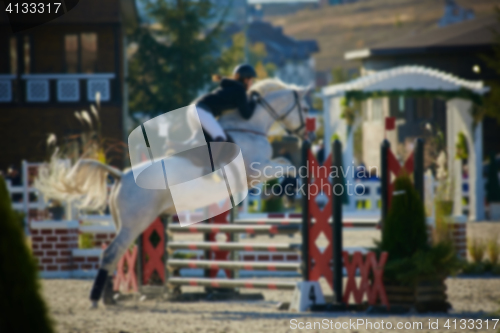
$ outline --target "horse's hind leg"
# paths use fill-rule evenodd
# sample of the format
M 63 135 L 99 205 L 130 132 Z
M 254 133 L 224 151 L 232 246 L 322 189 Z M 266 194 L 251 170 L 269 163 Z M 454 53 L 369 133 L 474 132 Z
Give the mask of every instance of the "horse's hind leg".
M 121 223 L 119 219 L 118 209 L 116 200 L 118 192 L 118 186 L 121 184 L 116 184 L 113 188 L 110 194 L 109 200 L 109 204 L 110 212 L 112 216 L 114 224 L 115 224 L 116 230 L 119 230 Z M 112 274 L 108 274 L 108 276 L 104 286 L 103 296 L 103 300 L 104 304 L 109 305 L 113 305 L 117 303 L 114 298 L 113 283 L 113 278 Z
M 96 306 L 107 284 L 109 286 L 111 276 L 115 269 L 118 261 L 125 253 L 131 243 L 137 238 L 138 234 L 127 228 L 121 228 L 114 240 L 110 244 L 103 252 L 100 268 L 96 277 L 91 291 L 90 298 L 94 306 Z M 106 297 L 105 303 L 109 303 L 109 290 L 105 295 Z
M 152 207 L 140 207 L 143 209 L 138 209 L 132 205 L 129 205 L 124 208 L 118 210 L 118 218 L 121 223 L 121 227 L 116 237 L 104 251 L 101 260 L 101 265 L 93 285 L 90 296 L 93 306 L 95 307 L 101 296 L 104 288 L 108 279 L 108 275 L 112 274 L 116 268 L 119 259 L 124 255 L 128 248 L 137 238 L 152 222 L 159 213 Z

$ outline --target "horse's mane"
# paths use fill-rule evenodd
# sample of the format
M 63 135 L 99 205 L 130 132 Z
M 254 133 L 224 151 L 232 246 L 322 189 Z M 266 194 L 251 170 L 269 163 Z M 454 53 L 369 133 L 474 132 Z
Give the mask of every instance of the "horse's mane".
M 259 81 L 252 85 L 250 89 L 250 92 L 254 91 L 259 93 L 260 95 L 264 96 L 273 92 L 282 90 L 291 89 L 298 89 L 299 87 L 291 84 L 287 84 L 283 82 L 277 78 L 268 78 Z

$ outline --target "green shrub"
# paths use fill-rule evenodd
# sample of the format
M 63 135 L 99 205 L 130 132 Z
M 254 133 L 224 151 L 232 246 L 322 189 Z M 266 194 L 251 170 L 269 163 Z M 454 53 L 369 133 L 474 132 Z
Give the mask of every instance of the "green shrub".
M 479 263 L 483 260 L 486 248 L 485 243 L 481 240 L 477 239 L 473 239 L 469 241 L 467 245 L 469 253 L 475 263 Z
M 487 179 L 486 188 L 486 198 L 489 203 L 496 202 L 500 202 L 500 184 L 498 176 L 498 165 L 497 165 L 495 156 L 492 152 L 490 155 L 490 162 Z
M 21 224 L 19 223 L 18 218 L 12 209 L 11 204 L 4 180 L 0 176 L 0 332 L 27 332 L 48 333 L 53 332 L 52 323 L 48 316 L 47 307 L 40 293 L 40 285 L 37 274 L 37 265 L 26 244 Z
M 462 273 L 467 274 L 472 274 L 476 275 L 479 274 L 483 274 L 486 272 L 486 268 L 487 268 L 483 262 L 476 263 L 472 262 L 465 262 L 462 268 Z
M 456 144 L 456 159 L 465 160 L 467 160 L 469 155 L 467 139 L 464 133 L 459 131 Z
M 404 275 L 406 273 L 410 279 L 413 276 L 418 276 L 419 279 L 431 279 L 435 277 L 440 277 L 444 278 L 449 275 L 453 275 L 459 272 L 463 265 L 462 261 L 457 258 L 455 248 L 452 242 L 443 241 L 436 244 L 426 250 L 420 250 L 413 256 L 412 260 L 413 266 L 411 270 L 407 272 L 400 272 Z
M 492 274 L 496 275 L 500 275 L 500 265 L 496 265 L 492 267 Z
M 408 258 L 415 254 L 418 250 L 426 250 L 428 246 L 424 204 L 423 204 L 408 175 L 403 175 L 396 178 L 394 186 L 394 190 L 391 204 L 383 229 L 380 250 L 389 252 L 390 260 L 394 260 Z
M 498 264 L 498 260 L 500 253 L 500 245 L 498 242 L 498 235 L 493 235 L 488 241 L 486 246 L 487 254 L 489 261 L 493 266 Z

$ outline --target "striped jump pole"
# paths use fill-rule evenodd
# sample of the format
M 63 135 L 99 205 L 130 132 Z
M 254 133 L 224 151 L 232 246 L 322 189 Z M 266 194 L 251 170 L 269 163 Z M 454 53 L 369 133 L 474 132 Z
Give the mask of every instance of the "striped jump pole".
M 195 224 L 186 227 L 182 227 L 179 225 L 170 225 L 167 230 L 174 233 L 232 233 L 263 234 L 268 234 L 272 235 L 277 234 L 286 234 L 295 233 L 300 231 L 300 225 L 242 225 L 220 224 Z
M 296 263 L 290 262 L 286 263 L 262 262 L 236 261 L 223 261 L 201 260 L 181 260 L 171 259 L 168 264 L 168 268 L 172 269 L 183 268 L 213 269 L 218 270 L 222 269 L 241 270 L 257 270 L 280 271 L 298 271 L 300 268 L 300 263 Z
M 242 214 L 233 222 L 244 224 L 253 224 L 262 225 L 275 224 L 284 225 L 300 223 L 302 220 L 302 213 L 249 213 L 247 214 Z
M 302 224 L 303 220 L 302 214 L 279 214 L 284 217 L 278 217 L 274 214 L 260 213 L 249 213 L 247 214 L 242 214 L 235 220 L 235 224 L 254 225 L 278 225 L 282 226 Z M 342 225 L 343 223 L 343 228 L 376 228 L 381 219 L 379 214 L 362 214 L 347 212 L 343 215 Z M 328 219 L 328 223 L 333 223 L 333 219 L 331 215 Z M 315 223 L 315 218 L 312 218 L 311 222 Z M 305 191 L 305 186 L 302 190 Z
M 258 243 L 234 243 L 212 242 L 179 242 L 173 241 L 168 244 L 168 250 L 199 250 L 222 251 L 255 251 L 278 252 L 291 252 L 295 251 L 299 252 L 301 249 L 301 244 L 280 244 Z
M 187 279 L 183 278 L 171 278 L 167 283 L 176 286 L 199 286 L 217 288 L 245 288 L 254 289 L 289 290 L 294 290 L 296 286 L 296 282 L 273 281 L 253 280 L 245 280 L 241 279 L 237 280 L 227 279 L 201 278 L 191 278 Z

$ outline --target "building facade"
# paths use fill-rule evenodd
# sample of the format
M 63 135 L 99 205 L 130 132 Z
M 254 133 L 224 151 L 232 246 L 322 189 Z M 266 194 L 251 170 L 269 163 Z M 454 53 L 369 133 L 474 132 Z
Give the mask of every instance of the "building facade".
M 100 93 L 100 118 L 103 130 L 102 137 L 123 141 L 124 116 L 126 112 L 126 89 L 125 80 L 126 70 L 125 47 L 127 30 L 133 29 L 137 22 L 134 0 L 108 0 L 104 2 L 95 0 L 80 1 L 78 5 L 66 14 L 46 24 L 14 34 L 10 30 L 7 18 L 4 13 L 0 13 L 0 126 L 0 148 L 2 152 L 0 159 L 0 169 L 4 169 L 9 165 L 19 165 L 22 160 L 41 161 L 46 159 L 45 143 L 49 133 L 54 133 L 60 141 L 80 133 L 85 129 L 74 115 L 74 111 L 89 110 L 91 104 L 96 104 L 96 94 Z
M 493 18 L 478 18 L 440 28 L 411 37 L 393 41 L 369 48 L 351 51 L 345 54 L 345 59 L 361 61 L 361 74 L 365 75 L 400 66 L 413 65 L 436 69 L 472 81 L 482 81 L 487 85 L 489 81 L 500 79 L 497 73 L 486 66 L 482 56 L 492 56 L 494 40 L 492 30 L 500 31 L 500 24 Z M 363 116 L 361 124 L 363 135 L 363 163 L 373 163 L 379 160 L 379 144 L 384 135 L 384 117 L 396 117 L 396 129 L 390 138 L 394 147 L 398 145 L 400 157 L 404 158 L 408 142 L 418 137 L 424 137 L 441 132 L 446 139 L 446 101 L 442 99 L 419 97 L 385 97 L 378 99 L 372 99 L 363 103 Z M 483 140 L 485 157 L 489 152 L 500 153 L 500 127 L 494 119 L 486 118 L 483 122 Z

